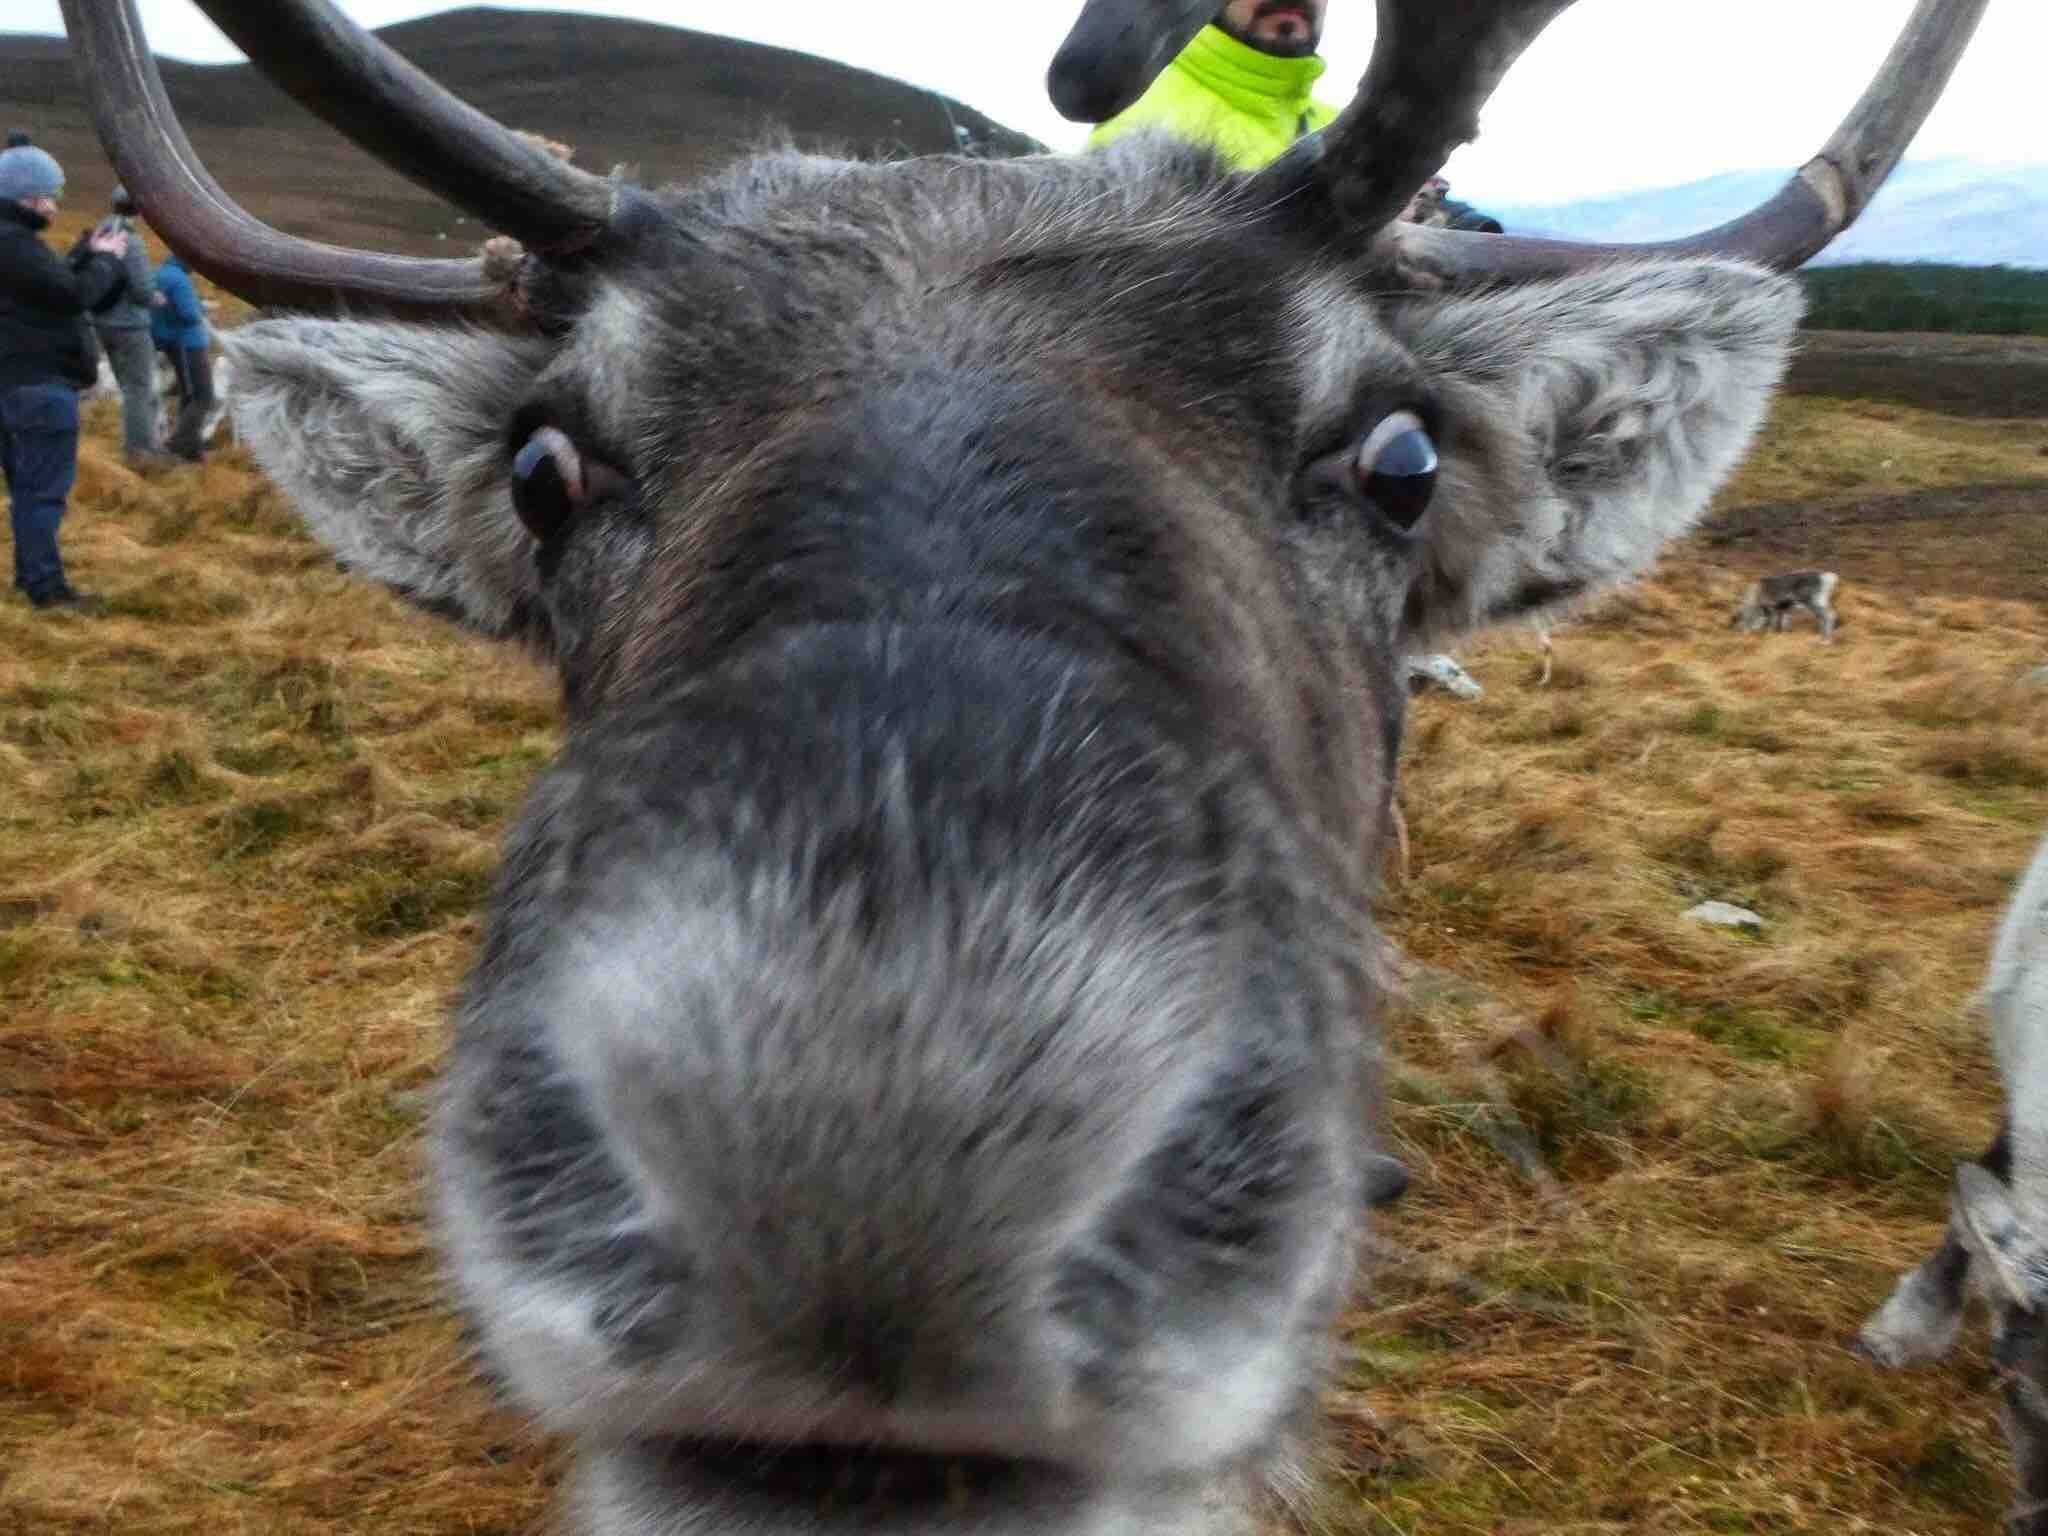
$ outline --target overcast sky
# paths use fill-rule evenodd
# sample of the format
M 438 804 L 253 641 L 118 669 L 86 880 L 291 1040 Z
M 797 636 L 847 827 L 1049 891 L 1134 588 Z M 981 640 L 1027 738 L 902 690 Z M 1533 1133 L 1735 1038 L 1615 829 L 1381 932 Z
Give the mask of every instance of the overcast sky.
M 1913 0 L 1580 0 L 1531 49 L 1487 108 L 1479 141 L 1460 151 L 1447 168 L 1460 194 L 1484 201 L 1541 202 L 1690 180 L 1727 170 L 1794 167 L 1815 151 L 1862 89 Z M 834 58 L 946 92 L 1060 149 L 1077 147 L 1084 131 L 1059 119 L 1044 98 L 1042 71 L 1078 8 L 1078 0 L 793 0 L 745 5 L 698 0 L 496 0 L 518 8 L 611 13 L 745 37 Z M 1914 157 L 1965 155 L 1992 161 L 2048 161 L 2048 113 L 2039 102 L 2048 55 L 2048 5 L 2039 0 L 1994 0 L 1946 95 L 1915 142 Z M 188 0 L 139 0 L 152 45 L 161 53 L 197 62 L 240 57 Z M 1322 94 L 1341 104 L 1369 58 L 1373 26 L 1370 0 L 1332 0 L 1324 52 L 1331 65 Z M 62 31 L 56 0 L 0 0 L 0 30 Z M 373 27 L 449 8 L 415 0 L 341 0 L 348 14 Z

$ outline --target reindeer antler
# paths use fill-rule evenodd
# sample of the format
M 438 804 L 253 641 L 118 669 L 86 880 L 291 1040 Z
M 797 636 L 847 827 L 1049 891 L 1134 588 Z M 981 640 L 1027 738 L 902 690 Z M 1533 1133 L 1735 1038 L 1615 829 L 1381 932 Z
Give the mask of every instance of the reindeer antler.
M 496 310 L 503 290 L 477 261 L 423 259 L 367 252 L 289 236 L 253 217 L 230 198 L 205 170 L 177 120 L 145 41 L 133 0 L 61 0 L 65 23 L 99 136 L 127 186 L 164 239 L 199 271 L 230 291 L 259 305 L 356 308 L 403 315 L 488 314 Z
M 630 188 L 572 166 L 545 142 L 505 127 L 457 98 L 344 16 L 329 0 L 200 0 L 201 7 L 271 80 L 365 149 L 544 260 L 558 261 L 598 250 L 628 212 Z M 103 143 L 126 183 L 167 242 L 207 277 L 254 303 L 436 316 L 462 313 L 502 321 L 509 317 L 504 261 L 422 259 L 367 252 L 288 236 L 255 218 L 233 201 L 207 173 L 175 117 L 131 0 L 60 0 L 79 73 Z
M 273 83 L 377 159 L 545 258 L 575 255 L 599 242 L 616 221 L 623 188 L 559 158 L 532 136 L 519 133 L 469 105 L 349 19 L 329 0 L 198 0 L 200 7 Z
M 1353 100 L 1323 133 L 1323 175 L 1330 207 L 1345 222 L 1355 228 L 1377 228 L 1395 217 L 1426 178 L 1439 169 L 1458 146 L 1477 137 L 1479 111 L 1526 48 L 1571 0 L 1377 0 L 1378 29 L 1370 64 Z
M 1765 202 L 1728 223 L 1673 240 L 1638 244 L 1575 243 L 1404 226 L 1392 230 L 1405 256 L 1455 283 L 1538 278 L 1624 257 L 1724 255 L 1746 259 L 1786 272 L 1800 266 L 1851 225 L 1892 171 L 1947 84 L 1985 10 L 1987 0 L 1920 0 L 1867 88 L 1820 151 Z
M 1166 66 L 1218 12 L 1215 0 L 1086 0 L 1082 14 L 1057 52 L 1048 72 L 1048 89 L 1055 108 L 1071 121 L 1091 123 L 1106 120 L 1132 104 Z
M 1379 29 L 1372 59 L 1357 96 L 1329 128 L 1304 140 L 1254 182 L 1300 216 L 1326 223 L 1335 237 L 1379 238 L 1421 182 L 1477 131 L 1479 111 L 1522 51 L 1575 0 L 1378 0 Z M 1982 16 L 1987 0 L 1921 0 L 1873 82 L 1827 145 L 1772 199 L 1734 222 L 1681 239 L 1649 245 L 1581 244 L 1397 225 L 1388 231 L 1404 259 L 1457 283 L 1534 278 L 1629 256 L 1726 254 L 1785 269 L 1798 266 L 1854 221 L 1896 163 L 1941 92 Z M 1130 104 L 1216 9 L 1184 0 L 1090 0 L 1056 58 L 1050 84 L 1060 111 L 1097 121 Z

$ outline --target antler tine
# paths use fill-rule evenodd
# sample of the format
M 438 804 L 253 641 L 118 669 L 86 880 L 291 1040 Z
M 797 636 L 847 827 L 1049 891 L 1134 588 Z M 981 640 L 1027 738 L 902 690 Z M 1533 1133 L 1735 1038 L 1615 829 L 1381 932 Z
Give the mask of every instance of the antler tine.
M 1056 54 L 1048 72 L 1047 87 L 1055 109 L 1071 121 L 1087 123 L 1106 121 L 1134 103 L 1164 68 L 1218 12 L 1217 0 L 1087 0 L 1081 15 Z
M 1423 179 L 1436 170 L 1459 144 L 1476 136 L 1478 111 L 1507 70 L 1545 25 L 1575 0 L 1378 0 L 1378 28 L 1372 60 L 1356 98 L 1319 138 L 1316 169 L 1333 212 L 1355 227 L 1376 228 L 1397 213 Z M 1047 86 L 1056 109 L 1073 121 L 1105 121 L 1134 102 L 1168 63 L 1218 11 L 1216 0 L 1088 0 L 1050 67 Z
M 488 278 L 482 261 L 435 260 L 368 253 L 287 236 L 256 219 L 232 200 L 207 173 L 178 122 L 145 39 L 134 0 L 60 0 L 74 60 L 102 144 L 157 230 L 197 271 L 255 304 L 324 309 L 339 307 L 418 316 L 467 313 L 483 319 L 499 306 L 503 288 Z
M 198 0 L 201 8 L 269 79 L 348 138 L 392 168 L 544 257 L 570 256 L 597 243 L 612 226 L 620 191 L 609 179 L 575 168 L 464 102 L 350 20 L 329 0 Z
M 1427 177 L 1439 169 L 1457 147 L 1477 136 L 1479 111 L 1516 60 L 1552 20 L 1576 0 L 1377 0 L 1377 33 L 1371 59 L 1356 96 L 1324 133 L 1319 171 L 1331 212 L 1354 229 L 1377 229 L 1395 216 Z
M 1728 223 L 1675 240 L 1640 244 L 1590 244 L 1483 235 L 1397 224 L 1392 230 L 1408 260 L 1454 283 L 1521 280 L 1556 275 L 1619 259 L 1719 255 L 1747 259 L 1785 272 L 1800 266 L 1855 221 L 1895 166 L 1944 89 L 1980 21 L 1989 0 L 1920 0 L 1868 88 L 1819 152 L 1763 204 Z
M 1396 233 L 1409 257 L 1453 282 L 1520 279 L 1557 274 L 1623 258 L 1716 255 L 1744 258 L 1787 271 L 1809 259 L 1856 219 L 1896 164 L 1941 93 L 1981 19 L 1988 0 L 1921 0 L 1870 85 L 1822 149 L 1769 200 L 1727 224 L 1675 240 L 1632 245 L 1555 242 L 1399 226 Z

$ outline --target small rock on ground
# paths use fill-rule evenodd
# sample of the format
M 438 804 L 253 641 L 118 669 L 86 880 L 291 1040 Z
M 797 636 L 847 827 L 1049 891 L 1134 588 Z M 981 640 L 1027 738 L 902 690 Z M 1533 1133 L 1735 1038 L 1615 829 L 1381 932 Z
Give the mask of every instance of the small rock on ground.
M 1721 901 L 1707 901 L 1693 907 L 1683 914 L 1684 918 L 1717 926 L 1737 928 L 1755 932 L 1761 931 L 1763 924 L 1761 917 L 1753 911 Z

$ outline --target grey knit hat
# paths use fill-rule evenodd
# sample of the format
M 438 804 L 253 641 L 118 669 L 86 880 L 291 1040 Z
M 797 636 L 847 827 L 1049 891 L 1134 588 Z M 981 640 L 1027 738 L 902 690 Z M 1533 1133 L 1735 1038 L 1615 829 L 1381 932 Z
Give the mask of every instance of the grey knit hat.
M 0 200 L 11 201 L 40 197 L 56 198 L 62 194 L 65 175 L 56 159 L 40 148 L 30 145 L 0 151 Z

